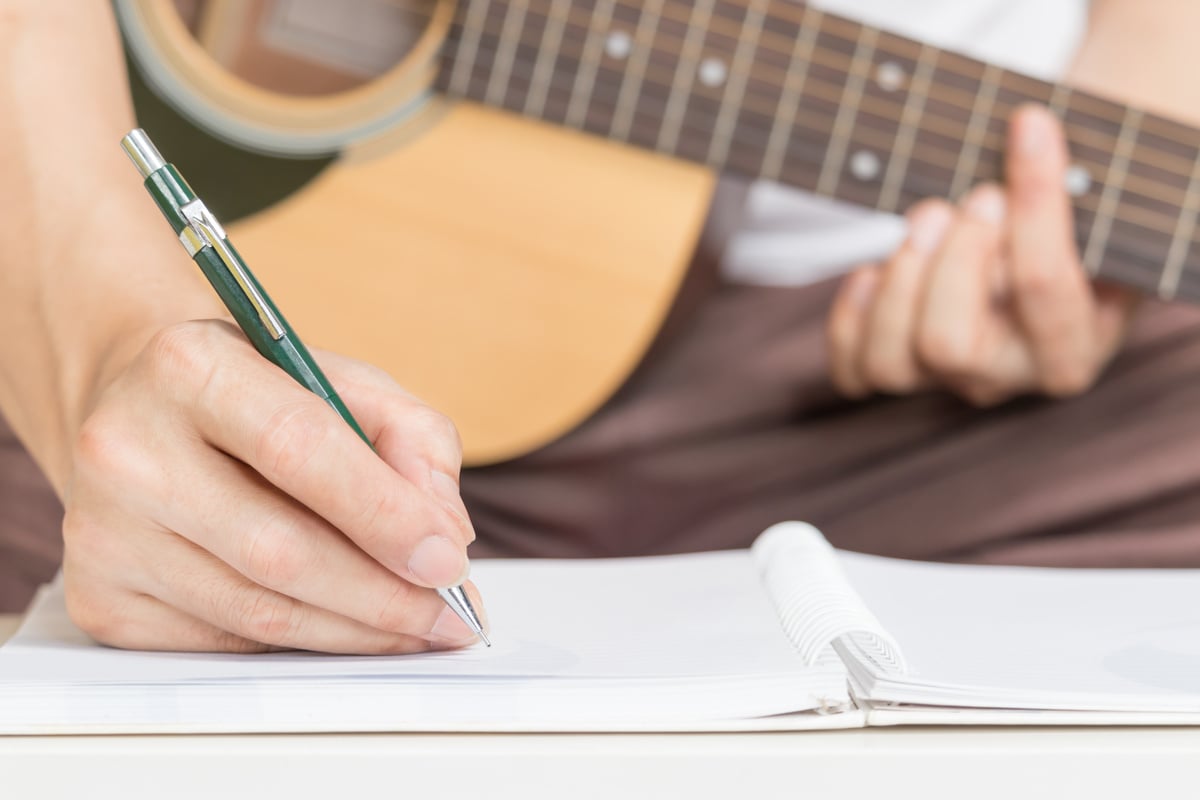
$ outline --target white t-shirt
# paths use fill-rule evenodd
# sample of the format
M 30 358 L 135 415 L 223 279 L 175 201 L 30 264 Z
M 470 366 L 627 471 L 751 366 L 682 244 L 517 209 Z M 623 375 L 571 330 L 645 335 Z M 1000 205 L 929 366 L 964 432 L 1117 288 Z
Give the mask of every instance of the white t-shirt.
M 769 285 L 803 285 L 834 275 L 863 262 L 881 259 L 893 251 L 904 235 L 904 223 L 900 217 L 845 204 L 760 180 L 750 188 L 742 224 L 732 237 L 723 258 L 723 273 L 729 281 Z M 1087 20 L 1087 0 L 812 0 L 814 5 L 832 12 L 1049 81 L 1061 77 L 1082 39 Z

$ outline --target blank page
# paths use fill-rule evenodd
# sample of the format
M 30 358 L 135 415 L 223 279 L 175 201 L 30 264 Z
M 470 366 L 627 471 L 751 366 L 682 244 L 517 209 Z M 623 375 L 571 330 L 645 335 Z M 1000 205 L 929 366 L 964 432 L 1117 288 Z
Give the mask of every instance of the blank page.
M 936 564 L 839 553 L 847 575 L 868 606 L 900 646 L 908 666 L 903 674 L 858 665 L 855 678 L 863 678 L 871 699 L 894 702 L 993 707 L 1117 710 L 1200 711 L 1200 570 L 1084 570 Z
M 0 730 L 20 719 L 27 726 L 52 716 L 60 729 L 73 723 L 105 729 L 177 728 L 250 730 L 303 729 L 403 729 L 482 725 L 501 729 L 510 724 L 587 728 L 598 722 L 725 719 L 785 713 L 847 702 L 845 671 L 836 658 L 808 667 L 787 638 L 746 551 L 637 559 L 581 561 L 478 561 L 473 576 L 486 600 L 495 647 L 397 657 L 340 657 L 306 653 L 235 655 L 128 652 L 97 646 L 67 619 L 60 586 L 44 595 L 20 633 L 0 651 Z

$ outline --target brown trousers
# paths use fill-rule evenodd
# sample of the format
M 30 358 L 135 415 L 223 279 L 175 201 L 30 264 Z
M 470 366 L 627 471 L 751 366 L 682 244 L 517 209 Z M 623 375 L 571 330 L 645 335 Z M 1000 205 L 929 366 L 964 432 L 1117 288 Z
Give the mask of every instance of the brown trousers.
M 836 397 L 827 378 L 823 325 L 836 285 L 832 282 L 796 290 L 717 286 L 674 334 L 661 340 L 639 371 L 609 404 L 578 430 L 534 455 L 464 475 L 464 495 L 479 532 L 481 553 L 574 556 L 656 553 L 746 546 L 763 528 L 782 519 L 804 519 L 818 525 L 836 546 L 910 558 L 1055 565 L 1200 566 L 1200 309 L 1146 303 L 1122 354 L 1090 393 L 1067 401 L 1027 399 L 982 412 L 940 393 L 851 404 Z
M 849 404 L 836 398 L 827 380 L 822 329 L 833 282 L 802 289 L 766 289 L 713 285 L 692 292 L 637 374 L 596 416 L 562 440 L 517 461 L 464 473 L 463 490 L 481 539 L 473 549 L 480 555 L 578 556 L 656 553 L 744 546 L 774 521 L 793 518 L 812 520 L 840 547 L 915 558 L 1039 564 L 1200 566 L 1200 310 L 1147 303 L 1123 352 L 1092 392 L 1070 401 L 1025 400 L 986 412 L 976 411 L 941 393 Z M 59 562 L 61 506 L 27 455 L 0 422 L 0 611 L 18 611 Z

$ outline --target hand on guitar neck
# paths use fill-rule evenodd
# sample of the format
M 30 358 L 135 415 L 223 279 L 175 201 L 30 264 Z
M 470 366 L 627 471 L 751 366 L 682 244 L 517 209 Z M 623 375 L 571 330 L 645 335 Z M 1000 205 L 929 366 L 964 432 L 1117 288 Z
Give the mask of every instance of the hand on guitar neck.
M 1070 395 L 1089 389 L 1118 349 L 1135 306 L 1134 293 L 1090 280 L 1082 265 L 1072 204 L 1062 184 L 1069 157 L 1059 120 L 1042 110 L 1025 108 L 1010 120 L 1005 187 L 978 187 L 957 206 L 929 200 L 911 209 L 909 240 L 884 264 L 866 265 L 849 276 L 828 319 L 832 379 L 843 393 L 856 398 L 875 392 L 905 394 L 931 387 L 947 389 L 978 405 L 991 405 L 1020 394 Z M 1186 67 L 1194 58 L 1192 41 L 1177 32 L 1190 29 L 1200 17 L 1197 5 L 1182 0 L 1163 3 L 1147 14 L 1144 4 L 1122 0 L 1103 0 L 1092 4 L 1085 38 L 1066 79 L 1075 88 L 1135 101 L 1149 110 L 1196 124 L 1200 92 Z M 1153 55 L 1146 51 L 1147 42 L 1156 43 Z M 1120 281 L 1122 270 L 1110 274 Z
M 1026 392 L 1066 397 L 1087 390 L 1117 350 L 1137 300 L 1134 291 L 1089 282 L 1075 243 L 1071 202 L 1061 178 L 1069 163 L 1064 137 L 1056 117 L 1044 108 L 1029 106 L 1015 114 L 1010 132 L 1006 187 L 985 183 L 970 191 L 957 206 L 934 198 L 910 210 L 908 238 L 886 263 L 862 266 L 847 278 L 829 315 L 830 368 L 835 385 L 848 397 L 859 398 L 874 392 L 904 394 L 931 388 L 945 388 L 980 406 L 990 406 Z

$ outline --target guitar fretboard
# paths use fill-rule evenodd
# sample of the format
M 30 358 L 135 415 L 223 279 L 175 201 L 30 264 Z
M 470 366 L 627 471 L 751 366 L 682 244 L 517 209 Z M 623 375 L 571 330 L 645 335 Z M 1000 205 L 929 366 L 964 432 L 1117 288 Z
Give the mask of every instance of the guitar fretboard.
M 928 196 L 954 197 L 978 181 L 1001 179 L 1008 118 L 1021 102 L 1045 103 L 1063 119 L 1074 162 L 1066 181 L 1073 194 L 1079 251 L 1091 273 L 1167 298 L 1200 299 L 1200 252 L 1196 240 L 1200 195 L 1200 130 L 1060 85 L 1047 83 L 785 0 L 466 0 L 457 7 L 436 85 L 442 91 L 744 176 L 769 179 L 847 201 L 897 213 Z

